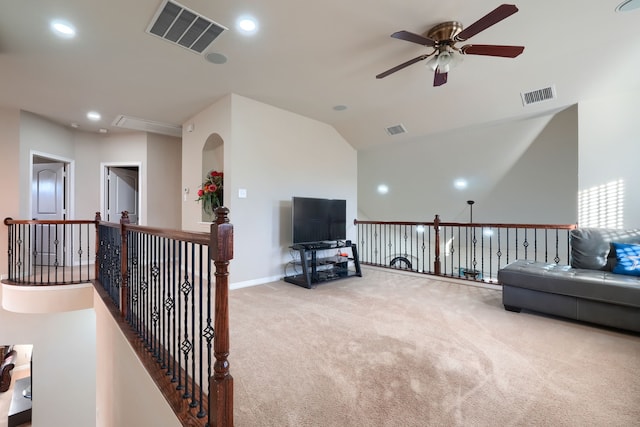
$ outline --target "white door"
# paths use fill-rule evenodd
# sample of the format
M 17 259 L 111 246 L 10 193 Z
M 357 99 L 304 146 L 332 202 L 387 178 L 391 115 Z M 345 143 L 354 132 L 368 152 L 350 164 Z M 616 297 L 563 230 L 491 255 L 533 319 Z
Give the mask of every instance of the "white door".
M 137 224 L 139 214 L 138 197 L 139 189 L 138 185 L 139 181 L 138 167 L 107 167 L 106 182 L 107 189 L 106 214 L 106 220 L 109 222 L 119 222 L 123 211 L 128 211 L 130 224 Z
M 32 170 L 32 218 L 39 220 L 65 220 L 64 192 L 65 184 L 65 163 L 35 163 Z M 41 265 L 53 265 L 56 261 L 61 263 L 62 244 L 55 244 L 63 239 L 56 238 L 57 226 L 37 225 L 33 229 L 36 255 L 34 264 Z

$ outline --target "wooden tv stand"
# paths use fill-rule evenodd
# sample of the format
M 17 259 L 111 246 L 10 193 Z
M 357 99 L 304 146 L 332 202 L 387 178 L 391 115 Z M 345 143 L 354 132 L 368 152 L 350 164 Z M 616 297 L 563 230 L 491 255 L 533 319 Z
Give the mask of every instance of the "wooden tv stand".
M 285 281 L 290 283 L 310 289 L 323 282 L 331 281 L 355 276 L 362 277 L 356 244 L 351 244 L 348 240 L 347 244 L 340 242 L 333 242 L 329 243 L 321 242 L 302 244 L 297 244 L 289 247 L 299 252 L 299 259 L 293 262 L 295 265 L 301 267 L 301 273 L 283 277 Z M 352 253 L 345 256 L 341 256 L 336 253 L 339 250 L 341 252 L 346 249 Z M 350 269 L 350 261 L 354 266 Z M 328 256 L 329 251 L 333 252 Z

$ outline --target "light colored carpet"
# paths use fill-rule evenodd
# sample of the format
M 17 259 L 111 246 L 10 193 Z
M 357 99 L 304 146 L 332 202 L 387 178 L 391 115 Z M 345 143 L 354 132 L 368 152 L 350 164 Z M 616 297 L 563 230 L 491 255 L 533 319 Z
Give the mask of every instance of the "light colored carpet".
M 310 290 L 282 282 L 231 291 L 230 304 L 231 328 L 231 351 L 229 359 L 235 387 L 235 424 L 240 427 L 267 426 L 640 426 L 640 336 L 632 334 L 530 313 L 513 313 L 503 310 L 500 290 L 436 280 L 430 277 L 366 268 L 363 277 L 327 283 Z

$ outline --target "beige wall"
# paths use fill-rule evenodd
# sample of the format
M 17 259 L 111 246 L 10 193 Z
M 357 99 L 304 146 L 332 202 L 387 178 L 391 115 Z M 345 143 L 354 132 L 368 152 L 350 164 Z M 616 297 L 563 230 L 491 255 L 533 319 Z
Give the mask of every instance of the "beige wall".
M 557 224 L 573 224 L 577 222 L 578 156 L 578 106 L 573 106 L 552 117 L 523 154 L 513 163 L 509 169 L 493 186 L 488 194 L 474 208 L 474 220 L 489 222 L 507 222 Z
M 100 193 L 101 173 L 105 165 L 112 166 L 133 165 L 138 166 L 140 175 L 141 209 L 140 224 L 175 229 L 180 229 L 180 211 L 181 143 L 179 138 L 138 132 L 104 135 L 82 132 L 76 132 L 74 136 L 76 165 L 75 169 L 76 213 L 77 218 L 93 218 L 95 212 L 104 208 L 103 204 L 104 196 Z
M 161 228 L 180 229 L 181 225 L 182 188 L 181 183 L 181 139 L 178 138 L 148 133 L 147 138 L 147 163 L 147 225 Z
M 2 198 L 0 205 L 0 220 L 10 217 L 16 219 L 21 218 L 20 213 L 20 198 L 19 179 L 20 173 L 19 150 L 19 135 L 20 112 L 16 110 L 4 109 L 0 108 L 0 194 Z M 0 224 L 0 278 L 5 278 L 8 273 L 8 261 L 6 243 L 8 239 L 8 229 L 4 224 Z
M 577 120 L 575 112 L 559 113 L 557 118 L 547 116 L 505 123 L 490 124 L 458 130 L 395 146 L 358 152 L 358 190 L 360 215 L 373 220 L 420 221 L 432 221 L 436 213 L 445 221 L 469 221 L 468 200 L 474 200 L 474 221 L 499 222 L 529 222 L 574 223 L 576 219 L 575 203 L 577 188 Z M 465 178 L 469 184 L 465 190 L 457 190 L 453 184 L 457 178 Z M 381 195 L 377 191 L 378 184 L 388 184 L 389 194 Z M 548 210 L 548 202 L 562 200 Z
M 184 124 L 183 128 L 194 123 L 194 132 L 183 134 L 183 183 L 192 190 L 197 189 L 200 177 L 200 170 L 189 170 L 188 165 L 199 165 L 202 147 L 210 134 L 217 133 L 224 139 L 225 205 L 231 209 L 230 218 L 234 226 L 234 259 L 231 264 L 231 282 L 233 286 L 243 286 L 281 279 L 283 275 L 284 265 L 291 260 L 288 247 L 291 243 L 291 197 L 299 196 L 347 199 L 347 223 L 352 224 L 357 208 L 357 156 L 355 150 L 329 125 L 237 95 L 232 95 L 223 99 Z M 183 204 L 183 229 L 209 231 L 206 224 L 198 224 L 200 206 L 191 199 Z M 247 198 L 238 198 L 240 188 L 247 190 Z M 348 232 L 350 238 L 355 238 L 354 228 L 349 225 Z
M 146 224 L 147 218 L 147 211 L 146 207 L 147 199 L 146 174 L 147 138 L 145 133 L 140 132 L 120 134 L 104 135 L 83 132 L 79 132 L 75 134 L 76 157 L 77 161 L 76 172 L 76 181 L 77 217 L 86 218 L 89 214 L 91 219 L 97 210 L 104 210 L 103 201 L 105 196 L 100 192 L 102 175 L 101 174 L 104 165 L 118 166 L 127 165 L 139 165 L 141 201 L 140 212 L 141 210 L 140 223 Z
M 579 190 L 585 190 L 622 179 L 625 187 L 624 201 L 623 224 L 625 228 L 640 228 L 640 194 L 638 190 L 640 182 L 640 143 L 637 112 L 640 108 L 640 90 L 630 90 L 629 92 L 612 95 L 608 97 L 584 101 L 579 104 Z
M 69 427 L 85 427 L 95 425 L 96 395 L 96 326 L 95 315 L 92 309 L 52 314 L 19 314 L 7 311 L 0 307 L 0 343 L 33 344 L 33 401 L 32 418 L 34 426 Z M 2 289 L 0 285 L 0 301 L 2 301 Z
M 98 427 L 141 426 L 177 427 L 181 424 L 129 344 L 100 297 L 95 292 L 94 301 L 96 324 L 96 399 L 95 424 L 90 424 Z
M 224 185 L 225 189 L 230 189 L 233 181 L 233 171 L 230 159 L 233 151 L 233 145 L 227 142 L 231 140 L 231 94 L 216 102 L 183 124 L 182 151 L 182 187 L 188 189 L 187 197 L 182 200 L 182 229 L 193 231 L 208 231 L 210 226 L 202 223 L 201 207 L 197 200 L 197 192 L 202 182 L 202 152 L 206 142 L 210 135 L 217 134 L 222 138 L 224 145 L 223 156 L 224 160 L 223 167 L 226 176 Z M 224 205 L 230 207 L 231 194 L 229 190 L 225 190 L 224 195 L 225 200 Z M 190 126 L 194 127 L 192 132 L 185 131 Z
M 74 148 L 71 131 L 66 128 L 51 122 L 33 113 L 20 111 L 20 135 L 19 139 L 20 149 L 20 218 L 31 218 L 31 191 L 30 187 L 31 171 L 30 164 L 32 153 L 37 153 L 41 155 L 50 156 L 56 159 L 70 160 L 74 159 Z M 73 208 L 70 209 L 72 215 Z

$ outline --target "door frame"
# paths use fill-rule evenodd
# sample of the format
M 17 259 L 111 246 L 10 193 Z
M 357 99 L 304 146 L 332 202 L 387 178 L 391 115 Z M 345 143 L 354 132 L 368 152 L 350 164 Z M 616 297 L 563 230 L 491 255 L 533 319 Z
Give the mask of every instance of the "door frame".
M 29 183 L 28 200 L 27 204 L 28 208 L 28 218 L 33 218 L 33 212 L 32 194 L 33 188 L 33 174 L 34 156 L 44 158 L 55 162 L 64 163 L 66 171 L 63 197 L 65 205 L 64 219 L 74 219 L 74 213 L 75 199 L 74 195 L 75 181 L 75 160 L 56 155 L 35 150 L 30 150 L 29 159 Z
M 138 191 L 138 225 L 146 225 L 146 212 L 143 206 L 142 199 L 143 189 L 145 185 L 143 181 L 144 174 L 143 171 L 143 164 L 139 161 L 132 161 L 128 162 L 100 162 L 100 210 L 103 220 L 106 220 L 106 207 L 105 203 L 107 195 L 106 183 L 107 169 L 111 167 L 136 167 L 138 171 L 138 182 L 139 186 Z

